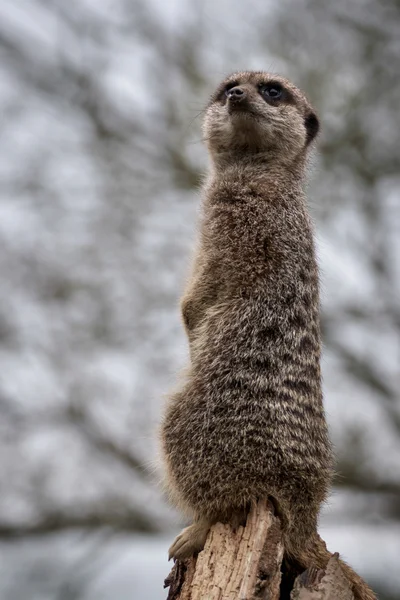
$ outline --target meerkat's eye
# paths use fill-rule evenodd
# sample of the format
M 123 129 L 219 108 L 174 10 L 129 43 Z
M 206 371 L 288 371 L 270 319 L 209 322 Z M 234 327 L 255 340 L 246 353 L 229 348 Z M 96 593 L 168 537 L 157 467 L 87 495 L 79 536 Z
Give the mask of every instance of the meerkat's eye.
M 267 99 L 273 100 L 277 100 L 281 99 L 283 92 L 282 86 L 278 83 L 271 83 L 265 84 L 260 85 L 259 90 L 262 96 Z

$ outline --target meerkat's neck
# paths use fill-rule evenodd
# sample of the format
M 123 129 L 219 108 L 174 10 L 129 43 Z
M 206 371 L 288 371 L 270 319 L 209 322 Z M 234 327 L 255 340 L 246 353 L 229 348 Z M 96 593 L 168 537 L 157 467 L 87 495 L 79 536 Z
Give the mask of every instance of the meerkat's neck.
M 293 197 L 298 197 L 300 202 L 304 200 L 305 166 L 305 157 L 301 157 L 297 160 L 284 164 L 280 158 L 279 162 L 264 156 L 253 155 L 249 158 L 237 160 L 212 162 L 205 188 L 206 194 L 212 193 L 222 186 L 241 195 L 243 190 L 250 186 L 256 186 L 261 195 L 271 197 L 277 190 L 281 194 L 284 189 L 285 195 L 289 194 Z
M 227 156 L 223 155 L 211 161 L 211 176 L 219 178 L 228 176 L 233 178 L 236 174 L 241 178 L 247 178 L 247 177 L 266 180 L 272 180 L 277 177 L 281 178 L 285 177 L 288 183 L 295 182 L 303 183 L 305 175 L 305 168 L 306 158 L 304 154 L 294 159 L 288 159 L 287 162 L 283 161 L 281 155 L 278 159 L 268 153 L 259 153 L 261 154 L 241 155 L 236 157 L 231 155 Z

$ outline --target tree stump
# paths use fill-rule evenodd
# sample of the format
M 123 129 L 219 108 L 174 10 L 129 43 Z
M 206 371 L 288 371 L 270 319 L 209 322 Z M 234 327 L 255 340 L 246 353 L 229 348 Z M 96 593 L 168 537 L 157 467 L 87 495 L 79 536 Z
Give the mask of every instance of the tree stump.
M 252 600 L 268 598 L 272 600 L 279 600 L 280 567 L 283 556 L 283 546 L 279 519 L 273 513 L 272 505 L 264 500 L 253 507 L 249 513 L 245 527 L 239 527 L 236 532 L 228 525 L 218 523 L 211 528 L 204 550 L 198 556 L 183 562 L 177 561 L 165 582 L 165 586 L 169 586 L 168 600 Z
M 293 590 L 291 594 L 291 600 L 354 600 L 354 596 L 350 588 L 349 584 L 339 563 L 339 554 L 335 553 L 329 561 L 325 570 L 309 568 L 296 579 Z
M 275 516 L 272 505 L 267 500 L 262 500 L 250 510 L 245 526 L 234 531 L 231 526 L 218 523 L 211 528 L 203 551 L 196 557 L 183 561 L 176 561 L 163 587 L 169 587 L 168 600 L 280 600 L 281 565 L 284 551 L 279 518 Z M 332 556 L 325 571 L 311 568 L 297 578 L 291 596 L 291 600 L 353 600 L 353 595 L 341 568 L 336 554 Z

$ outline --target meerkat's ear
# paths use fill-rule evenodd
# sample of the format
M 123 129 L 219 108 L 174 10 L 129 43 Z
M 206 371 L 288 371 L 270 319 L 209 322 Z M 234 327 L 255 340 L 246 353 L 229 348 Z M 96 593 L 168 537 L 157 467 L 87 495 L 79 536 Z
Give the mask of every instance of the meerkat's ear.
M 305 126 L 307 134 L 306 141 L 306 145 L 308 146 L 318 133 L 320 127 L 318 117 L 314 112 L 309 112 L 305 117 Z

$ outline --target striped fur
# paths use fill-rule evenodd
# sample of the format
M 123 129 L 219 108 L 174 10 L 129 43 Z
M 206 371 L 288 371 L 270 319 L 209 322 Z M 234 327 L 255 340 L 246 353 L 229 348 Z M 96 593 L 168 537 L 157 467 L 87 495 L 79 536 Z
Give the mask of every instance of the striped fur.
M 167 486 L 175 503 L 194 518 L 195 524 L 184 532 L 171 548 L 172 556 L 183 558 L 201 549 L 210 524 L 219 520 L 231 520 L 260 498 L 271 497 L 283 522 L 286 556 L 300 571 L 311 563 L 325 567 L 330 555 L 316 533 L 319 510 L 328 493 L 332 475 L 333 460 L 322 400 L 320 364 L 319 283 L 312 228 L 303 191 L 305 166 L 310 138 L 306 120 L 315 122 L 315 113 L 301 92 L 286 80 L 264 73 L 238 73 L 224 81 L 212 99 L 206 113 L 204 129 L 212 162 L 209 177 L 204 187 L 200 234 L 192 274 L 182 301 L 183 320 L 189 337 L 191 361 L 182 385 L 169 397 L 162 426 L 162 447 L 166 469 Z M 273 81 L 281 84 L 289 93 L 281 103 L 269 104 L 260 96 L 259 83 Z M 226 83 L 236 82 L 245 90 L 247 107 L 239 114 L 231 107 L 224 92 Z M 374 599 L 360 592 L 356 598 Z

